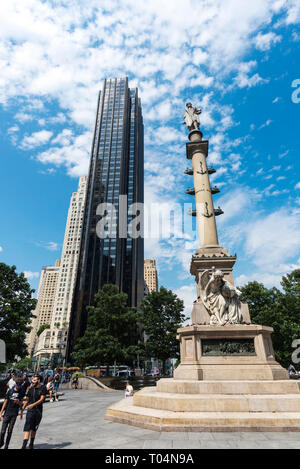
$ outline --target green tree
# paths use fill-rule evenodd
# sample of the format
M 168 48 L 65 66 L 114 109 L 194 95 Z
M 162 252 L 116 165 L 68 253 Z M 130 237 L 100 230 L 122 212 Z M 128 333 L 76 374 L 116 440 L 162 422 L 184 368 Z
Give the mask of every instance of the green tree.
M 138 324 L 141 318 L 141 314 L 135 309 L 127 306 L 127 295 L 119 291 L 116 285 L 106 284 L 95 296 L 95 306 L 87 307 L 88 315 L 87 327 L 84 335 L 77 340 L 72 357 L 73 361 L 81 365 L 101 365 L 99 364 L 113 365 L 115 361 L 120 364 L 123 363 L 131 363 L 135 360 L 137 355 L 143 353 L 143 344 L 139 344 L 140 333 Z
M 147 355 L 162 360 L 163 364 L 163 373 L 165 373 L 165 363 L 168 358 L 175 358 L 179 357 L 179 343 L 176 338 L 177 330 L 185 319 L 183 312 L 184 308 L 184 302 L 176 296 L 177 295 L 161 286 L 159 291 L 153 292 L 144 298 L 141 303 L 141 309 L 143 316 L 142 320 L 146 337 L 146 341 L 145 346 Z
M 32 368 L 33 363 L 32 362 L 32 358 L 27 357 L 22 359 L 14 365 L 14 368 L 20 370 L 31 370 Z
M 290 319 L 294 322 L 300 322 L 300 269 L 297 269 L 292 272 L 282 277 L 281 285 L 284 293 L 281 299 L 281 305 L 284 311 L 288 312 Z
M 50 329 L 50 325 L 48 324 L 45 324 L 41 325 L 36 334 L 39 337 L 42 333 L 44 330 L 49 329 Z
M 283 366 L 287 368 L 291 362 L 291 357 L 294 350 L 292 344 L 295 339 L 300 339 L 300 310 L 299 306 L 300 288 L 300 270 L 297 270 L 282 278 L 282 284 L 283 292 L 274 287 L 269 289 L 262 284 L 257 282 L 250 282 L 246 285 L 239 288 L 242 293 L 240 300 L 248 303 L 252 323 L 273 327 L 274 331 L 272 335 L 272 339 L 276 360 Z
M 36 301 L 32 296 L 35 290 L 31 289 L 30 285 L 26 279 L 24 273 L 18 274 L 16 271 L 16 266 L 9 266 L 4 263 L 0 263 L 0 339 L 4 340 L 6 344 L 6 357 L 8 362 L 13 362 L 16 356 L 22 358 L 26 356 L 27 352 L 27 348 L 25 342 L 26 333 L 30 332 L 30 323 L 33 316 L 32 312 L 36 306 Z

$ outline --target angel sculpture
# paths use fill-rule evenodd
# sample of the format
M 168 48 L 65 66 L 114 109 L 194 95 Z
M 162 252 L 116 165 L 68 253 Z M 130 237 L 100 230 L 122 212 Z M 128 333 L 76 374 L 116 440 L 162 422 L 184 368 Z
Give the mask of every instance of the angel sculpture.
M 211 276 L 209 270 L 205 270 L 201 275 L 199 280 L 200 286 L 200 297 L 203 303 L 210 315 L 210 325 L 214 325 L 239 324 L 243 322 L 241 311 L 241 303 L 238 296 L 241 292 L 232 285 L 231 283 L 224 279 L 224 275 L 222 271 L 216 270 L 213 266 Z
M 189 131 L 196 130 L 200 129 L 200 121 L 199 114 L 201 114 L 202 110 L 192 106 L 192 103 L 188 102 L 186 105 L 186 110 L 184 116 L 184 120 L 183 124 L 187 125 Z

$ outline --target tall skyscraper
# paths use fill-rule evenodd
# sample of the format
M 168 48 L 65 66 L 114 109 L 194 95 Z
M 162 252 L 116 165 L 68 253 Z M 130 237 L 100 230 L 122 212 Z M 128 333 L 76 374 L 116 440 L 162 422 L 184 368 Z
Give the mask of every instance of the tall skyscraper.
M 87 323 L 86 306 L 93 304 L 95 295 L 104 284 L 111 283 L 117 285 L 121 291 L 127 293 L 129 306 L 137 306 L 142 298 L 144 291 L 143 269 L 144 257 L 143 237 L 135 238 L 128 236 L 126 226 L 134 217 L 136 213 L 131 214 L 130 206 L 135 203 L 143 203 L 144 181 L 144 144 L 142 111 L 137 89 L 128 89 L 128 78 L 104 80 L 103 91 L 99 93 L 96 121 L 92 147 L 81 245 L 76 285 L 72 310 L 69 340 L 69 351 L 73 348 L 76 338 L 83 334 Z M 104 203 L 113 204 L 114 210 L 110 213 L 112 233 L 110 237 L 104 238 L 100 236 L 98 228 Z
M 37 297 L 38 301 L 35 313 L 37 317 L 33 323 L 33 328 L 30 334 L 29 345 L 29 350 L 39 361 L 44 358 L 44 362 L 56 355 L 65 356 L 68 330 L 78 262 L 83 216 L 86 194 L 87 176 L 79 177 L 79 182 L 77 191 L 72 194 L 69 207 L 61 256 L 61 260 L 53 266 L 43 268 Z M 42 324 L 49 324 L 50 328 L 45 331 L 37 337 L 37 331 Z
M 148 288 L 149 294 L 153 291 L 157 291 L 158 289 L 158 281 L 156 265 L 156 261 L 153 259 L 145 259 L 144 264 L 144 276 L 145 282 Z
M 75 285 L 80 245 L 83 218 L 86 194 L 87 176 L 79 177 L 79 182 L 77 191 L 72 194 L 69 207 L 63 245 L 61 257 L 61 264 L 55 298 L 54 306 L 51 323 L 51 328 L 58 327 L 68 328 L 70 319 L 72 302 Z
M 35 317 L 32 322 L 31 327 L 32 327 L 31 331 L 27 337 L 27 342 L 29 354 L 31 355 L 34 349 L 38 331 L 41 325 L 51 324 L 51 323 L 57 285 L 60 267 L 60 260 L 56 260 L 55 266 L 48 266 L 42 268 L 38 290 L 36 307 L 33 313 Z

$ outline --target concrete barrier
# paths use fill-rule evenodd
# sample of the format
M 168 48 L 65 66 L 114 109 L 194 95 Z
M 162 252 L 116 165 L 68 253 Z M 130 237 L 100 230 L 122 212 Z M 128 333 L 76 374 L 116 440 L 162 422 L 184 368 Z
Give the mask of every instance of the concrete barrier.
M 105 385 L 95 378 L 91 377 L 79 377 L 78 384 L 78 389 L 97 391 L 104 392 L 119 392 Z M 63 385 L 68 389 L 73 389 L 74 387 L 70 380 L 70 382 Z

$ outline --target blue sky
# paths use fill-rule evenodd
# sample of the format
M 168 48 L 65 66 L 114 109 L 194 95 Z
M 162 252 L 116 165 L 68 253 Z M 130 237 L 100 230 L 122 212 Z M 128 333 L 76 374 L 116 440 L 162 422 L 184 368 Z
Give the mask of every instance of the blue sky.
M 145 201 L 148 205 L 159 203 L 162 210 L 167 210 L 175 203 L 191 203 L 193 198 L 185 194 L 186 186 L 192 186 L 192 179 L 182 173 L 188 164 L 185 155 L 186 128 L 181 124 L 187 100 L 202 108 L 201 129 L 210 143 L 209 161 L 217 171 L 212 180 L 222 190 L 215 198 L 215 206 L 221 206 L 225 213 L 217 219 L 220 244 L 238 255 L 234 276 L 238 285 L 256 279 L 268 286 L 279 285 L 280 277 L 300 265 L 299 239 L 300 228 L 299 124 L 300 104 L 292 101 L 293 81 L 299 79 L 300 7 L 298 0 L 254 0 L 250 2 L 239 0 L 201 0 L 197 2 L 174 0 L 139 2 L 135 0 L 70 1 L 13 0 L 0 6 L 0 53 L 1 69 L 0 86 L 1 152 L 0 261 L 16 265 L 18 271 L 25 271 L 33 287 L 37 288 L 41 266 L 53 264 L 60 255 L 70 196 L 76 189 L 79 177 L 87 172 L 96 108 L 97 95 L 105 77 L 129 76 L 130 87 L 137 86 L 142 101 L 145 129 Z M 184 299 L 188 309 L 195 296 L 194 282 L 189 273 L 190 258 L 200 242 L 189 232 L 185 237 L 145 240 L 146 256 L 157 258 L 160 284 L 173 289 Z

